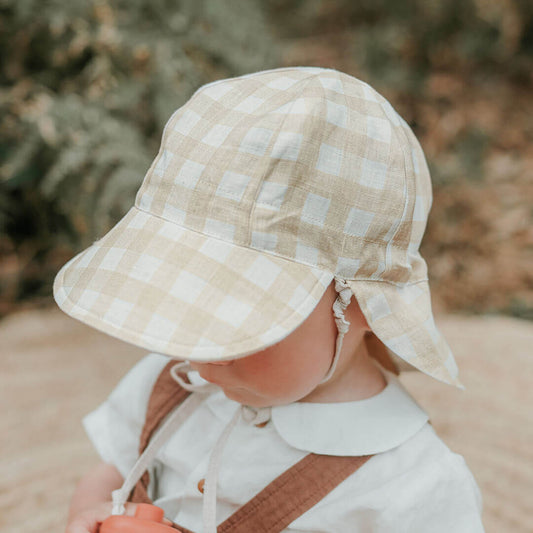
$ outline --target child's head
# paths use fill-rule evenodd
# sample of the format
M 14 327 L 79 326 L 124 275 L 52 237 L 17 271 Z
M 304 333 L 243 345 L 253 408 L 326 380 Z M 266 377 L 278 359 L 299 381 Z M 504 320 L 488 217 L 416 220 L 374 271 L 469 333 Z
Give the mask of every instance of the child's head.
M 65 312 L 107 333 L 150 350 L 200 363 L 232 360 L 262 351 L 274 353 L 288 335 L 304 323 L 335 282 L 340 294 L 335 311 L 339 337 L 352 334 L 341 313 L 354 293 L 366 324 L 397 361 L 402 360 L 440 380 L 457 385 L 457 373 L 452 354 L 433 323 L 425 262 L 418 252 L 431 202 L 431 186 L 424 156 L 412 132 L 384 98 L 365 83 L 335 70 L 297 67 L 261 72 L 209 84 L 199 89 L 186 104 L 172 115 L 164 130 L 161 148 L 138 193 L 133 207 L 109 233 L 66 264 L 55 279 L 54 298 Z M 316 378 L 326 363 L 321 358 L 313 363 L 303 350 L 293 360 Z M 305 396 L 307 384 L 297 390 Z M 331 329 L 331 320 L 322 326 Z

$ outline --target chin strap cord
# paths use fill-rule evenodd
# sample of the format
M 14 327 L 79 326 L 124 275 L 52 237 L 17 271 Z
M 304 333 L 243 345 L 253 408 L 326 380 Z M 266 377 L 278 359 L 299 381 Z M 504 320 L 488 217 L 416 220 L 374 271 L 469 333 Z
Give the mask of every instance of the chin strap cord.
M 210 455 L 204 489 L 203 512 L 203 533 L 216 533 L 217 527 L 216 511 L 218 474 L 222 455 L 230 434 L 240 419 L 249 424 L 260 424 L 269 421 L 271 416 L 271 411 L 270 407 L 260 408 L 253 408 L 242 404 L 237 410 L 220 435 Z
M 349 331 L 350 322 L 345 319 L 344 313 L 351 300 L 353 293 L 345 280 L 335 278 L 335 289 L 338 294 L 333 306 L 333 312 L 335 317 L 335 321 L 338 331 L 335 352 L 331 365 L 325 377 L 322 379 L 321 384 L 327 382 L 331 377 L 335 371 L 340 356 L 344 335 Z
M 113 504 L 112 515 L 122 515 L 125 511 L 125 503 L 134 486 L 152 462 L 161 447 L 187 418 L 209 394 L 221 390 L 218 386 L 209 383 L 194 385 L 189 382 L 184 377 L 191 368 L 188 362 L 182 362 L 173 366 L 170 372 L 172 377 L 185 389 L 194 392 L 169 417 L 151 440 L 148 446 L 132 468 L 120 489 L 113 491 L 112 496 Z M 240 405 L 224 428 L 210 454 L 204 488 L 203 507 L 203 533 L 216 533 L 217 527 L 216 511 L 217 483 L 222 454 L 232 431 L 240 419 L 249 424 L 261 424 L 271 419 L 271 407 L 255 408 L 248 406 Z
M 112 500 L 113 504 L 112 511 L 112 515 L 122 515 L 125 511 L 125 504 L 133 488 L 152 462 L 160 448 L 171 436 L 176 430 L 191 414 L 205 398 L 205 394 L 193 394 L 188 397 L 170 416 L 164 423 L 154 436 L 145 450 L 138 459 L 126 478 L 121 488 L 112 492 Z
M 125 511 L 125 503 L 134 487 L 138 481 L 150 465 L 161 447 L 191 414 L 204 400 L 206 396 L 216 391 L 221 390 L 216 386 L 211 384 L 199 385 L 192 385 L 179 376 L 179 372 L 184 374 L 191 369 L 188 362 L 183 362 L 175 365 L 171 370 L 172 377 L 185 389 L 198 394 L 192 394 L 173 412 L 169 416 L 160 428 L 151 439 L 149 444 L 133 466 L 125 480 L 121 488 L 112 492 L 112 498 L 113 504 L 112 515 L 122 515 Z

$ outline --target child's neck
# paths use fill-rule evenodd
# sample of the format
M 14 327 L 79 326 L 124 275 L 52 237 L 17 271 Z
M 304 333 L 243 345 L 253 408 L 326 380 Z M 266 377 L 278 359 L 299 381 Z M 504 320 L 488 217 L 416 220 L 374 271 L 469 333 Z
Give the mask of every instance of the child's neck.
M 386 387 L 387 382 L 382 372 L 365 350 L 352 359 L 348 364 L 342 365 L 340 363 L 331 379 L 325 383 L 317 387 L 308 395 L 300 400 L 303 402 L 322 403 L 344 402 L 361 400 L 372 397 L 382 391 Z

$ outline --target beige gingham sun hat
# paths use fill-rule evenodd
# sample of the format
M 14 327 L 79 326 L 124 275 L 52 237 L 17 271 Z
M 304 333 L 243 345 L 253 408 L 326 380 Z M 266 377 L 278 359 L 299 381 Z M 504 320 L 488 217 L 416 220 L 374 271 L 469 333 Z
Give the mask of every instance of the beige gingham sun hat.
M 172 115 L 164 129 L 160 151 L 146 175 L 133 206 L 105 236 L 65 264 L 54 281 L 54 298 L 64 312 L 106 333 L 150 350 L 193 361 L 213 361 L 245 356 L 282 340 L 308 317 L 334 278 L 346 280 L 374 333 L 392 354 L 438 380 L 459 386 L 453 354 L 433 323 L 426 265 L 418 251 L 431 203 L 431 183 L 423 152 L 409 127 L 384 98 L 364 82 L 332 69 L 297 67 L 265 71 L 204 85 Z

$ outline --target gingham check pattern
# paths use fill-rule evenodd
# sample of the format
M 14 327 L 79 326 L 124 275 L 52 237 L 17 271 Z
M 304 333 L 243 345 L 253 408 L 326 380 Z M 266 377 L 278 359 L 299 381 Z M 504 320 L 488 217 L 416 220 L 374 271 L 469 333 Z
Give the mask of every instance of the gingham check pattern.
M 208 360 L 256 352 L 258 346 L 270 345 L 284 337 L 306 318 L 318 302 L 333 277 L 330 273 L 274 258 L 184 229 L 133 207 L 106 236 L 65 265 L 56 278 L 56 301 L 65 312 L 109 334 L 151 350 L 193 360 Z M 265 329 L 265 315 L 272 319 Z
M 433 323 L 425 262 L 418 252 L 431 203 L 431 183 L 423 153 L 411 130 L 383 97 L 363 82 L 335 70 L 299 67 L 257 73 L 204 85 L 167 121 L 159 153 L 145 178 L 130 212 L 103 238 L 63 267 L 54 285 L 57 302 L 67 313 L 111 334 L 150 349 L 196 361 L 247 355 L 283 338 L 308 316 L 335 275 L 347 280 L 374 332 L 390 350 L 412 365 L 442 381 L 458 384 L 454 357 Z

